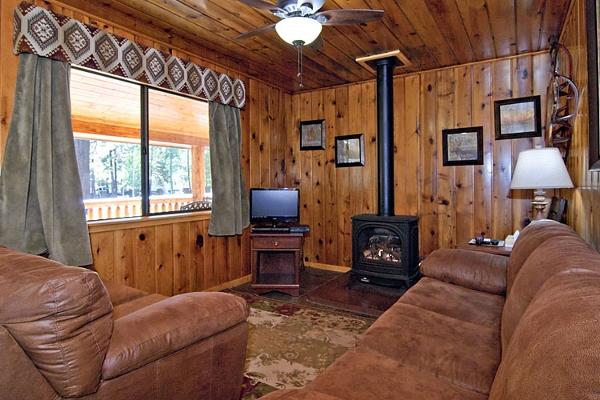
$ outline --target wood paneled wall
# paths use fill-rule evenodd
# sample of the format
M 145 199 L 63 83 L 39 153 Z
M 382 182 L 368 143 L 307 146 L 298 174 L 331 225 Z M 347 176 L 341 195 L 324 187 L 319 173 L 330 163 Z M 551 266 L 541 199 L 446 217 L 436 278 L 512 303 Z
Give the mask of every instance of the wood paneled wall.
M 394 81 L 395 99 L 395 210 L 397 214 L 419 215 L 420 219 L 421 254 L 426 255 L 435 249 L 464 243 L 476 233 L 485 232 L 486 236 L 501 238 L 521 227 L 522 220 L 530 214 L 530 191 L 510 191 L 512 171 L 519 152 L 541 142 L 542 138 L 495 141 L 493 129 L 493 101 L 515 97 L 541 95 L 543 106 L 550 72 L 549 57 L 545 52 L 397 77 Z M 292 97 L 292 109 L 285 146 L 285 164 L 276 174 L 285 173 L 284 184 L 301 188 L 302 221 L 311 226 L 312 232 L 304 247 L 307 260 L 313 262 L 349 266 L 351 259 L 351 215 L 377 212 L 376 115 L 376 84 L 371 81 L 363 83 L 297 94 Z M 441 129 L 468 126 L 484 126 L 484 166 L 443 167 L 442 162 Z M 352 133 L 365 133 L 366 166 L 352 168 L 336 168 L 334 160 L 334 137 Z M 299 121 L 322 118 L 327 122 L 327 149 L 323 151 L 299 151 Z M 272 147 L 282 145 L 271 143 L 270 153 L 280 157 L 281 151 Z
M 183 292 L 221 287 L 231 281 L 240 282 L 250 273 L 249 262 L 248 232 L 237 238 L 218 238 L 207 235 L 209 215 L 197 214 L 192 216 L 161 217 L 129 223 L 95 224 L 90 225 L 90 236 L 95 265 L 101 276 L 105 279 L 126 284 L 148 291 L 169 295 Z M 245 80 L 251 96 L 250 104 L 242 111 L 242 161 L 246 182 L 256 186 L 278 185 L 283 177 L 276 171 L 283 160 L 284 148 L 279 146 L 279 138 L 285 138 L 284 103 L 291 104 L 291 96 L 278 89 L 212 62 L 196 54 L 174 48 L 165 41 L 169 37 L 153 37 L 141 34 L 129 27 L 115 25 L 110 22 L 110 15 L 90 15 L 52 0 L 45 1 L 37 0 L 37 4 L 147 45 L 155 47 L 214 69 Z M 12 53 L 12 12 L 20 0 L 3 0 L 0 4 L 0 157 L 2 157 L 13 105 L 18 58 Z
M 560 192 L 569 200 L 568 217 L 568 223 L 576 229 L 578 233 L 598 250 L 600 250 L 600 172 L 592 172 L 588 171 L 589 160 L 588 155 L 589 148 L 588 125 L 589 120 L 587 88 L 588 80 L 587 55 L 587 37 L 585 29 L 585 0 L 573 0 L 561 37 L 561 43 L 568 47 L 573 57 L 574 79 L 582 95 L 580 101 L 576 123 L 574 131 L 571 151 L 568 161 L 568 168 L 576 188 L 572 190 L 564 190 Z
M 178 220 L 147 222 L 106 227 L 102 225 L 91 226 L 91 244 L 96 269 L 104 279 L 134 287 L 153 293 L 169 295 L 215 288 L 250 274 L 249 263 L 245 261 L 249 253 L 247 236 L 221 238 L 208 236 L 209 215 L 202 217 L 185 217 Z

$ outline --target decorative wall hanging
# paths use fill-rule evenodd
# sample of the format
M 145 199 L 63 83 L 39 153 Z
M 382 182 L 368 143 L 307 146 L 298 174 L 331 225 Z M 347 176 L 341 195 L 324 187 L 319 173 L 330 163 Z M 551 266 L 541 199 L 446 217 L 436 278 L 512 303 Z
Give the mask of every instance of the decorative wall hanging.
M 496 140 L 534 137 L 538 137 L 542 135 L 541 120 L 541 100 L 540 96 L 527 97 L 497 101 L 495 103 L 495 136 Z
M 364 134 L 352 134 L 354 135 L 338 136 L 335 139 L 335 156 L 336 167 L 346 167 L 363 166 L 365 165 L 364 150 Z
M 325 150 L 326 131 L 325 120 L 302 121 L 300 124 L 300 150 Z
M 472 165 L 483 165 L 483 127 L 467 127 L 469 128 L 448 129 L 442 130 L 443 148 L 443 166 L 449 166 Z
M 574 120 L 577 115 L 577 111 L 579 100 L 579 90 L 571 77 L 573 68 L 571 55 L 568 49 L 561 44 L 556 42 L 552 44 L 550 52 L 553 72 L 551 80 L 548 87 L 547 96 L 547 145 L 555 147 L 559 149 L 565 162 L 569 153 L 574 125 Z
M 598 75 L 600 72 L 600 56 L 598 34 L 600 31 L 600 19 L 598 16 L 597 1 L 593 0 L 586 0 L 585 4 L 586 8 L 587 54 L 588 52 L 588 92 L 589 114 L 589 168 L 592 170 L 600 170 L 600 117 L 599 106 L 600 108 L 599 81 Z
M 30 53 L 49 58 L 128 78 L 152 85 L 187 94 L 207 100 L 242 108 L 246 101 L 246 90 L 243 81 L 181 59 L 153 48 L 147 47 L 124 38 L 34 5 L 24 2 L 15 9 L 14 16 L 13 48 L 15 53 Z

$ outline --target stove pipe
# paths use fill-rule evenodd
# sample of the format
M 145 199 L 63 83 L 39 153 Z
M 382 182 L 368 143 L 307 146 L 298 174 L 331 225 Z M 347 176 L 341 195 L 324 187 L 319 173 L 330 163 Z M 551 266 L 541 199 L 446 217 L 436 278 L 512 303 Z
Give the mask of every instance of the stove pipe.
M 390 57 L 374 61 L 377 68 L 377 103 L 378 135 L 377 139 L 378 145 L 378 215 L 385 216 L 394 216 L 394 145 L 393 141 L 394 131 L 393 98 L 393 74 L 394 70 L 397 65 L 397 58 Z

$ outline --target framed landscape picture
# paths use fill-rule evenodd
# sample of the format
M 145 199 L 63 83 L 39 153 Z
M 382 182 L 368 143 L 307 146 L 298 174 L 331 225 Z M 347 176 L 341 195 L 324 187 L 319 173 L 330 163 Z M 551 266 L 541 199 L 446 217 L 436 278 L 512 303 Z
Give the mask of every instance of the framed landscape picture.
M 364 166 L 365 162 L 364 155 L 364 134 L 354 134 L 352 135 L 339 136 L 335 138 L 335 157 L 336 167 L 345 167 Z
M 483 165 L 483 127 L 467 127 L 469 128 L 448 129 L 442 130 L 443 160 L 443 166 L 449 166 L 472 165 Z
M 589 170 L 600 170 L 600 120 L 599 83 L 598 74 L 600 71 L 600 53 L 599 49 L 600 17 L 600 1 L 596 0 L 586 0 L 586 19 L 588 62 L 588 90 L 589 112 Z
M 495 102 L 495 136 L 496 140 L 535 137 L 540 137 L 542 134 L 541 119 L 541 101 L 540 96 L 531 96 L 515 99 L 508 99 Z
M 325 120 L 314 120 L 310 121 L 302 121 L 300 124 L 300 150 L 324 150 L 325 148 L 326 129 Z

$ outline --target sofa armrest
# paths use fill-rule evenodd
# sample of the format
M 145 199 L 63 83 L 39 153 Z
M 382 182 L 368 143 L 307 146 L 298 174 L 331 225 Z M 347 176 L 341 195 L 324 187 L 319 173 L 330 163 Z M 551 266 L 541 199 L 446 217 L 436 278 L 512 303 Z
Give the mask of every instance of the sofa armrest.
M 504 294 L 506 291 L 506 271 L 509 258 L 504 256 L 494 255 L 476 251 L 456 249 L 441 249 L 433 252 L 425 259 L 421 265 L 421 273 L 425 276 L 433 278 L 475 290 L 496 294 Z
M 248 314 L 248 308 L 243 298 L 223 293 L 188 293 L 169 298 L 139 310 L 114 321 L 113 333 L 102 371 L 104 380 L 112 379 L 154 361 L 169 355 L 190 345 L 219 333 L 246 321 Z

